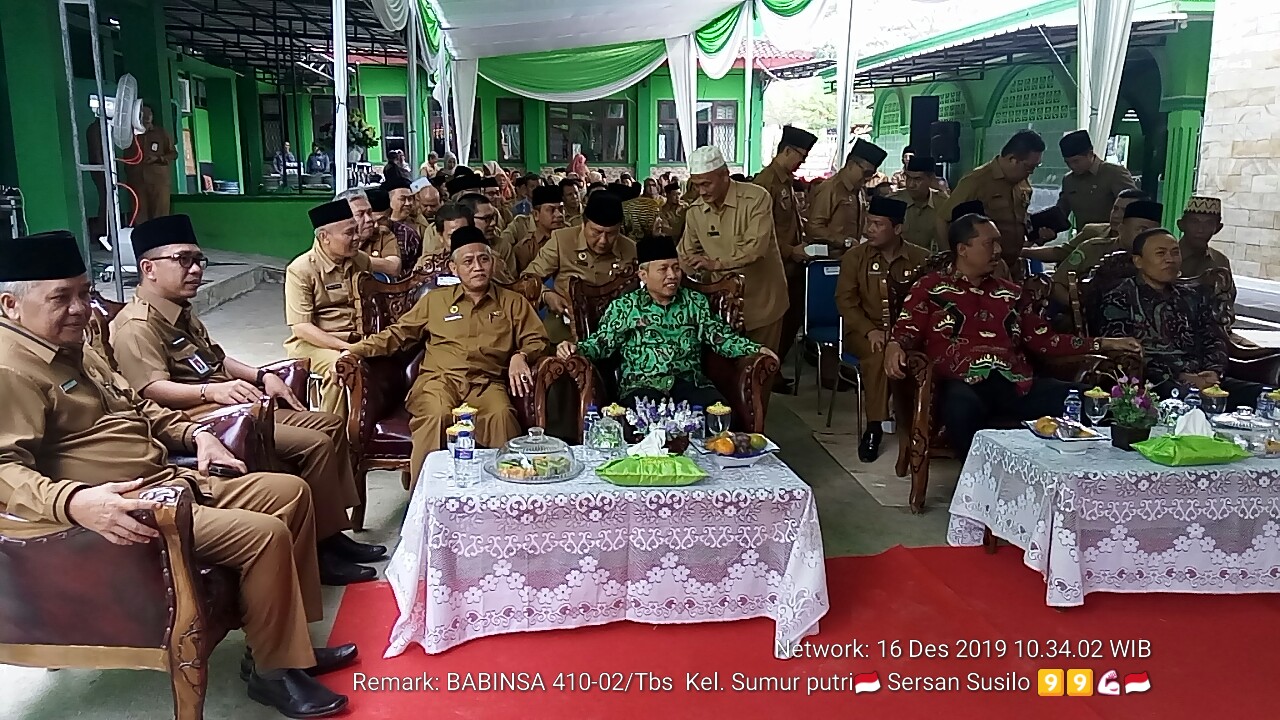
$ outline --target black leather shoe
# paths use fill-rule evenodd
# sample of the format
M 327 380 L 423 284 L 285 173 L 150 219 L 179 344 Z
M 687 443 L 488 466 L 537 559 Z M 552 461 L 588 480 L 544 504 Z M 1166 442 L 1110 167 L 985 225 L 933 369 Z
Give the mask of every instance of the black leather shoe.
M 878 458 L 883 434 L 882 430 L 878 428 L 868 428 L 862 437 L 858 449 L 859 459 L 865 463 L 872 463 Z
M 774 381 L 772 388 L 772 393 L 791 395 L 794 391 L 794 387 L 792 381 L 780 376 Z
M 301 670 L 286 670 L 279 679 L 268 679 L 255 673 L 249 677 L 247 690 L 248 696 L 258 703 L 272 707 L 287 717 L 301 719 L 327 717 L 341 712 L 348 702 L 348 697 L 333 692 Z
M 387 553 L 387 548 L 382 545 L 369 544 L 361 543 L 340 532 L 320 541 L 319 545 L 322 551 L 329 552 L 341 559 L 354 563 L 369 563 L 383 559 Z
M 329 586 L 341 586 L 374 580 L 377 575 L 376 569 L 344 560 L 329 552 L 322 552 L 319 556 L 319 570 L 321 584 Z
M 358 658 L 358 648 L 353 642 L 339 646 L 317 648 L 313 649 L 316 661 L 315 665 L 304 670 L 308 675 L 317 676 L 338 670 L 351 664 Z M 254 672 L 254 663 L 251 655 L 247 649 L 240 668 L 240 678 L 246 682 Z

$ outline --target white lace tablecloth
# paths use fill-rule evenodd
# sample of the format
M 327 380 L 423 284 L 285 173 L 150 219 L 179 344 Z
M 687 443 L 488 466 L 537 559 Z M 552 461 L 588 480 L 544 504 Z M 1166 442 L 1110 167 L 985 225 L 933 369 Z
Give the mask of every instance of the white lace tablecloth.
M 1049 443 L 1021 430 L 983 430 L 975 438 L 952 501 L 948 540 L 951 545 L 981 546 L 985 527 L 1025 551 L 1024 563 L 1045 575 L 1048 606 L 1079 606 L 1089 592 L 1176 592 L 1225 594 L 1280 591 L 1280 460 L 1249 459 L 1227 465 L 1172 468 L 1154 464 L 1135 452 L 1124 452 L 1103 441 L 1086 443 L 1085 455 L 1064 455 L 1050 448 Z
M 407 510 L 401 541 L 386 570 L 401 613 L 392 630 L 386 658 L 400 654 L 413 642 L 436 654 L 470 639 L 512 632 L 571 628 L 627 620 L 648 623 L 687 623 L 769 617 L 776 622 L 774 654 L 780 657 L 801 638 L 817 631 L 817 622 L 828 610 L 823 547 L 815 503 L 810 488 L 775 456 L 747 469 L 715 470 L 697 485 L 680 488 L 622 488 L 601 480 L 590 467 L 574 480 L 550 485 L 526 485 L 503 482 L 486 475 L 479 485 L 460 490 L 451 479 L 451 457 L 446 450 L 429 455 Z M 480 451 L 487 461 L 495 451 Z

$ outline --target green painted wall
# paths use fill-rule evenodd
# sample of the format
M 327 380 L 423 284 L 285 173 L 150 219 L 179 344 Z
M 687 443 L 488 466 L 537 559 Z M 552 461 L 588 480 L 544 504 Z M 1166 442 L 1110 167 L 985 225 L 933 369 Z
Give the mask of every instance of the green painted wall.
M 241 132 L 238 114 L 238 99 L 235 89 L 234 76 L 226 78 L 206 77 L 208 105 L 210 158 L 214 166 L 215 180 L 233 180 L 239 183 L 244 192 L 244 173 L 240 158 L 241 146 Z
M 83 235 L 76 185 L 81 180 L 74 164 L 73 137 L 69 110 L 57 3 L 39 2 L 0 2 L 0 72 L 5 75 L 3 90 L 5 99 L 0 108 L 0 128 L 8 128 L 11 139 L 4 144 L 2 170 L 5 182 L 18 184 L 26 197 L 25 212 L 29 230 L 35 232 L 68 228 L 79 236 Z
M 194 113 L 194 139 L 196 147 L 196 158 L 198 163 L 212 163 L 213 158 L 211 146 L 212 144 L 210 132 L 210 115 L 208 110 L 203 108 L 195 108 Z
M 697 98 L 704 101 L 713 100 L 734 101 L 738 102 L 735 160 L 735 164 L 743 164 L 747 157 L 744 103 L 745 90 L 743 72 L 740 68 L 730 71 L 721 79 L 712 79 L 699 72 Z M 649 169 L 656 167 L 659 172 L 670 167 L 681 167 L 684 163 L 659 163 L 656 140 L 657 132 L 657 102 L 674 100 L 674 93 L 669 69 L 664 65 L 641 83 L 649 85 L 650 97 L 646 108 L 647 124 L 641 126 L 650 142 L 649 152 L 639 157 L 638 175 L 649 176 Z M 752 118 L 758 128 L 762 123 L 763 104 L 762 95 L 759 103 L 753 105 Z M 756 167 L 759 168 L 759 152 L 757 148 L 755 157 Z
M 292 258 L 309 248 L 314 237 L 307 211 L 324 199 L 313 197 L 300 197 L 282 194 L 256 198 L 228 196 L 175 196 L 172 207 L 173 213 L 184 213 L 190 216 L 195 230 L 204 246 L 229 251 Z

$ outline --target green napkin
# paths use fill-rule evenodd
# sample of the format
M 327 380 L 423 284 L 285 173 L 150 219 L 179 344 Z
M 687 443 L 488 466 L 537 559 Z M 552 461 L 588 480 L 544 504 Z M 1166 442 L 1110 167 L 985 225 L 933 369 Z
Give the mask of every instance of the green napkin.
M 708 475 L 690 459 L 682 455 L 664 457 L 642 456 L 631 456 L 615 459 L 598 467 L 595 472 L 605 480 L 619 486 L 638 486 L 651 487 L 692 485 Z
M 1134 444 L 1133 448 L 1153 462 L 1168 466 L 1187 466 L 1223 464 L 1250 457 L 1252 455 L 1231 441 L 1216 437 L 1185 435 L 1165 435 Z

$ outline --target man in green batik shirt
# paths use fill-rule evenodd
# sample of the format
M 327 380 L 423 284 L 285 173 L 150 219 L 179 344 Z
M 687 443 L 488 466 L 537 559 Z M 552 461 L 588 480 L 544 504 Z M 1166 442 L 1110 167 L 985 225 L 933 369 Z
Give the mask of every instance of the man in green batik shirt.
M 737 333 L 722 319 L 714 314 L 706 297 L 701 293 L 682 287 L 683 272 L 680 266 L 675 241 L 669 237 L 659 236 L 642 239 L 637 247 L 638 273 L 644 286 L 613 301 L 607 309 L 596 332 L 580 343 L 564 342 L 558 348 L 559 357 L 568 357 L 577 352 L 595 362 L 617 355 L 621 358 L 620 404 L 631 407 L 640 396 L 655 400 L 670 399 L 704 407 L 724 400 L 702 371 L 702 349 L 705 344 L 722 356 L 737 358 L 759 353 L 777 358 L 773 352 Z

